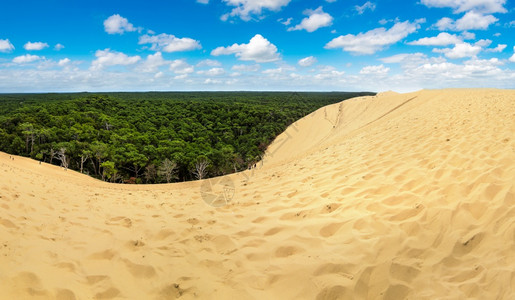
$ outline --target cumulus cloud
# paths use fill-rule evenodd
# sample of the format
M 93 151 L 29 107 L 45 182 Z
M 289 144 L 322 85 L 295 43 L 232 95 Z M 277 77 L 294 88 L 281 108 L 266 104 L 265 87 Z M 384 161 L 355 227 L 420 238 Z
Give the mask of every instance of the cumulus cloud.
M 292 20 L 294 19 L 290 17 L 291 18 L 287 18 L 285 21 L 283 18 L 278 19 L 277 21 L 286 26 L 290 25 Z
M 438 76 L 434 78 L 439 78 L 444 80 L 455 79 L 459 80 L 463 82 L 467 79 L 472 79 L 476 78 L 482 80 L 485 78 L 489 78 L 494 77 L 498 78 L 503 75 L 503 71 L 498 66 L 502 64 L 496 57 L 488 60 L 484 60 L 473 58 L 466 61 L 461 65 L 447 62 L 435 63 L 427 63 L 419 66 L 410 71 L 414 76 L 420 77 L 427 76 L 432 77 L 436 75 Z M 480 86 L 486 86 L 480 81 L 475 81 Z
M 15 49 L 15 48 L 11 42 L 10 43 L 9 39 L 0 39 L 0 52 L 4 52 L 5 53 L 10 52 Z
M 229 55 L 234 54 L 239 60 L 248 61 L 254 61 L 259 63 L 276 61 L 281 58 L 277 52 L 277 47 L 261 35 L 257 33 L 249 42 L 248 44 L 236 44 L 236 43 L 231 46 L 225 47 L 219 47 L 215 49 L 210 54 L 215 56 L 224 55 Z
M 414 41 L 407 43 L 410 45 L 437 46 L 445 46 L 447 45 L 460 43 L 462 41 L 458 36 L 444 32 L 441 33 L 440 33 L 435 37 L 427 37 Z
M 477 46 L 484 47 L 488 47 L 492 42 L 491 40 L 487 39 L 482 39 L 478 40 L 475 44 Z
M 64 59 L 59 60 L 58 65 L 62 67 L 63 67 L 69 64 L 72 61 L 68 58 L 64 58 Z
M 437 21 L 437 22 L 434 26 L 439 30 L 444 31 L 442 30 L 447 30 L 452 29 L 453 31 L 455 27 L 455 23 L 453 19 L 446 17 L 444 17 Z
M 218 67 L 222 65 L 220 61 L 209 59 L 205 59 L 201 61 L 195 66 L 200 67 L 208 66 L 211 67 Z
M 428 56 L 422 53 L 419 52 L 415 53 L 403 53 L 379 59 L 381 61 L 385 63 L 391 63 L 389 64 L 397 63 L 401 64 L 405 66 L 409 66 L 420 65 L 418 64 L 429 62 Z
M 123 17 L 118 14 L 114 14 L 116 15 L 113 15 L 108 18 L 103 22 L 105 31 L 109 34 L 122 34 L 125 32 L 131 32 L 136 31 L 139 29 L 133 26 L 133 24 L 129 23 L 127 19 Z
M 219 76 L 225 74 L 225 70 L 222 68 L 216 67 L 208 70 L 197 71 L 197 74 L 205 75 L 210 76 Z
M 325 45 L 326 49 L 342 48 L 342 50 L 356 54 L 372 54 L 387 47 L 388 46 L 397 42 L 403 39 L 410 34 L 416 31 L 420 27 L 419 23 L 422 21 L 416 21 L 412 23 L 406 21 L 401 23 L 396 23 L 392 28 L 388 29 L 382 27 L 374 29 L 364 33 L 360 33 L 356 35 L 351 34 L 343 35 L 333 39 Z
M 298 64 L 303 67 L 307 67 L 311 66 L 317 62 L 317 59 L 315 57 L 311 56 L 298 60 Z
M 260 69 L 260 65 L 259 64 L 249 65 L 239 64 L 241 65 L 233 65 L 231 69 L 234 71 L 245 72 L 256 72 Z
M 163 33 L 158 35 L 149 35 L 147 34 L 140 36 L 138 44 L 151 44 L 150 49 L 154 51 L 163 51 L 168 53 L 173 52 L 188 51 L 202 48 L 200 42 L 196 40 L 189 38 L 178 38 L 173 35 Z
M 230 17 L 239 16 L 242 20 L 247 21 L 251 19 L 251 15 L 255 15 L 260 16 L 263 10 L 279 11 L 283 7 L 288 5 L 291 0 L 223 0 L 228 6 L 232 6 L 234 7 L 231 12 L 223 15 L 221 19 L 225 21 Z
M 137 63 L 142 58 L 139 56 L 129 56 L 123 53 L 110 50 L 109 48 L 104 50 L 97 50 L 95 54 L 97 58 L 92 61 L 90 69 L 94 71 L 100 70 L 105 67 L 117 65 L 131 65 Z
M 344 71 L 339 71 L 335 68 L 331 66 L 326 66 L 322 68 L 321 68 L 318 73 L 314 75 L 314 79 L 321 80 L 337 80 L 342 79 L 342 78 L 345 73 Z
M 464 16 L 456 21 L 456 29 L 460 31 L 466 30 L 477 29 L 484 30 L 488 29 L 489 25 L 490 25 L 498 21 L 498 19 L 491 15 L 483 15 L 479 13 L 473 12 L 467 12 Z
M 515 62 L 515 45 L 513 48 L 514 53 L 509 59 L 510 62 Z
M 140 72 L 154 73 L 159 71 L 159 67 L 166 65 L 171 63 L 171 62 L 164 59 L 161 52 L 157 52 L 155 53 L 147 56 L 147 58 L 138 66 L 138 70 L 142 71 Z
M 54 50 L 59 51 L 63 49 L 64 47 L 65 49 L 65 46 L 59 43 L 54 46 Z
M 176 59 L 178 60 L 173 60 L 170 65 L 169 69 L 175 73 L 184 75 L 189 74 L 194 72 L 194 67 L 186 62 L 184 59 Z
M 463 38 L 464 39 L 474 39 L 476 38 L 475 34 L 470 32 L 465 31 L 461 33 L 461 35 Z
M 367 66 L 361 69 L 359 73 L 363 75 L 386 76 L 390 69 L 390 68 L 384 66 L 383 64 L 379 65 Z
M 361 15 L 362 14 L 367 10 L 369 10 L 374 11 L 376 7 L 376 4 L 369 1 L 368 1 L 363 4 L 363 5 L 360 6 L 356 5 L 355 7 L 355 11 L 356 9 L 357 13 Z
M 468 57 L 475 57 L 481 50 L 482 49 L 480 45 L 472 45 L 468 43 L 464 42 L 462 43 L 456 44 L 453 48 L 435 49 L 433 49 L 433 52 L 439 53 L 443 53 L 446 57 L 453 59 Z
M 498 21 L 498 19 L 491 15 L 484 15 L 472 11 L 466 13 L 463 17 L 457 20 L 455 24 L 455 29 L 459 31 L 469 30 L 476 29 L 485 30 L 492 24 Z
M 37 42 L 31 43 L 33 42 L 28 42 L 24 45 L 24 49 L 29 50 L 34 50 L 36 51 L 41 50 L 48 47 L 49 45 L 46 43 L 41 42 Z
M 459 13 L 469 11 L 473 11 L 485 13 L 504 13 L 508 11 L 503 7 L 507 0 L 421 0 L 421 3 L 429 7 L 448 8 L 452 8 L 454 11 L 454 13 Z
M 326 27 L 332 25 L 333 17 L 327 13 L 323 12 L 322 8 L 321 6 L 314 10 L 309 9 L 304 11 L 303 13 L 309 17 L 303 19 L 300 24 L 293 27 L 288 28 L 288 31 L 299 30 L 303 29 L 309 32 L 313 32 L 322 27 Z
M 452 30 L 456 31 L 475 30 L 486 30 L 492 24 L 499 20 L 492 15 L 485 15 L 475 12 L 471 11 L 466 13 L 463 17 L 455 21 L 453 19 L 445 17 L 439 20 L 434 26 L 440 30 Z
M 15 63 L 20 64 L 24 64 L 29 63 L 42 59 L 42 57 L 35 55 L 26 54 L 26 55 L 19 56 L 15 57 L 12 61 Z
M 279 75 L 287 73 L 289 71 L 294 71 L 295 69 L 296 68 L 286 65 L 280 67 L 269 69 L 267 69 L 261 72 L 261 73 L 266 74 L 270 76 L 279 76 Z

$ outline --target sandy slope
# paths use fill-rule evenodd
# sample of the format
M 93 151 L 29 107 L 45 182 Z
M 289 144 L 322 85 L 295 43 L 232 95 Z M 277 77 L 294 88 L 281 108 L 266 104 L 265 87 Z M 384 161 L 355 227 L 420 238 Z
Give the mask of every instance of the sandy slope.
M 515 299 L 515 91 L 489 90 L 442 90 L 404 94 L 386 93 L 373 97 L 357 98 L 323 108 L 295 123 L 273 143 L 263 163 L 254 170 L 228 176 L 224 180 L 233 182 L 235 192 L 230 204 L 216 209 L 204 203 L 206 189 L 199 182 L 152 186 L 111 185 L 56 167 L 0 153 L 0 299 L 105 299 L 116 298 L 139 299 L 335 299 Z M 222 191 L 220 185 L 215 186 L 214 195 Z

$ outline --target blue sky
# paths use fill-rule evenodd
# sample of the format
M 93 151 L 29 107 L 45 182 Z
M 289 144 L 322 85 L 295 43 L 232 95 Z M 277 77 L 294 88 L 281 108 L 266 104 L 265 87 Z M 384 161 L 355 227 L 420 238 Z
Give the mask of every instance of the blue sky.
M 394 90 L 402 92 L 425 88 L 478 87 L 515 88 L 515 0 L 423 0 L 417 1 L 365 0 L 209 0 L 87 1 L 69 0 L 23 1 L 3 1 L 0 20 L 0 92 L 133 91 L 166 90 L 224 90 L 375 91 Z

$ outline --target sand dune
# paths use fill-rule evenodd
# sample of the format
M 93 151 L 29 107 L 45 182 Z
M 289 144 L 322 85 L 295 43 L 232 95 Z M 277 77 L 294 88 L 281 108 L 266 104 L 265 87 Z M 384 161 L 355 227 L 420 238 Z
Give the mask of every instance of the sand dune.
M 409 299 L 515 299 L 515 91 L 493 90 L 437 90 L 403 94 L 389 92 L 373 97 L 358 98 L 322 108 L 292 125 L 271 145 L 262 163 L 252 170 L 209 181 L 149 186 L 107 184 L 72 171 L 0 153 L 0 299 Z M 225 201 L 230 200 L 226 206 L 214 207 L 205 203 Z M 224 190 L 219 181 L 234 184 Z

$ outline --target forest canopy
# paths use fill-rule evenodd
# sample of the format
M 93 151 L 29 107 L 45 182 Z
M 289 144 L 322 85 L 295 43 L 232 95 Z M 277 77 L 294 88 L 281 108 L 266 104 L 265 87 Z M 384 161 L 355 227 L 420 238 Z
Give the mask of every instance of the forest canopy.
M 131 183 L 156 183 L 182 181 L 213 177 L 243 170 L 259 161 L 273 139 L 295 121 L 321 107 L 350 98 L 374 93 L 346 93 L 342 92 L 320 93 L 272 92 L 146 92 L 142 93 L 110 93 L 96 94 L 84 93 L 62 94 L 0 94 L 0 151 L 28 157 L 85 173 L 105 181 Z

